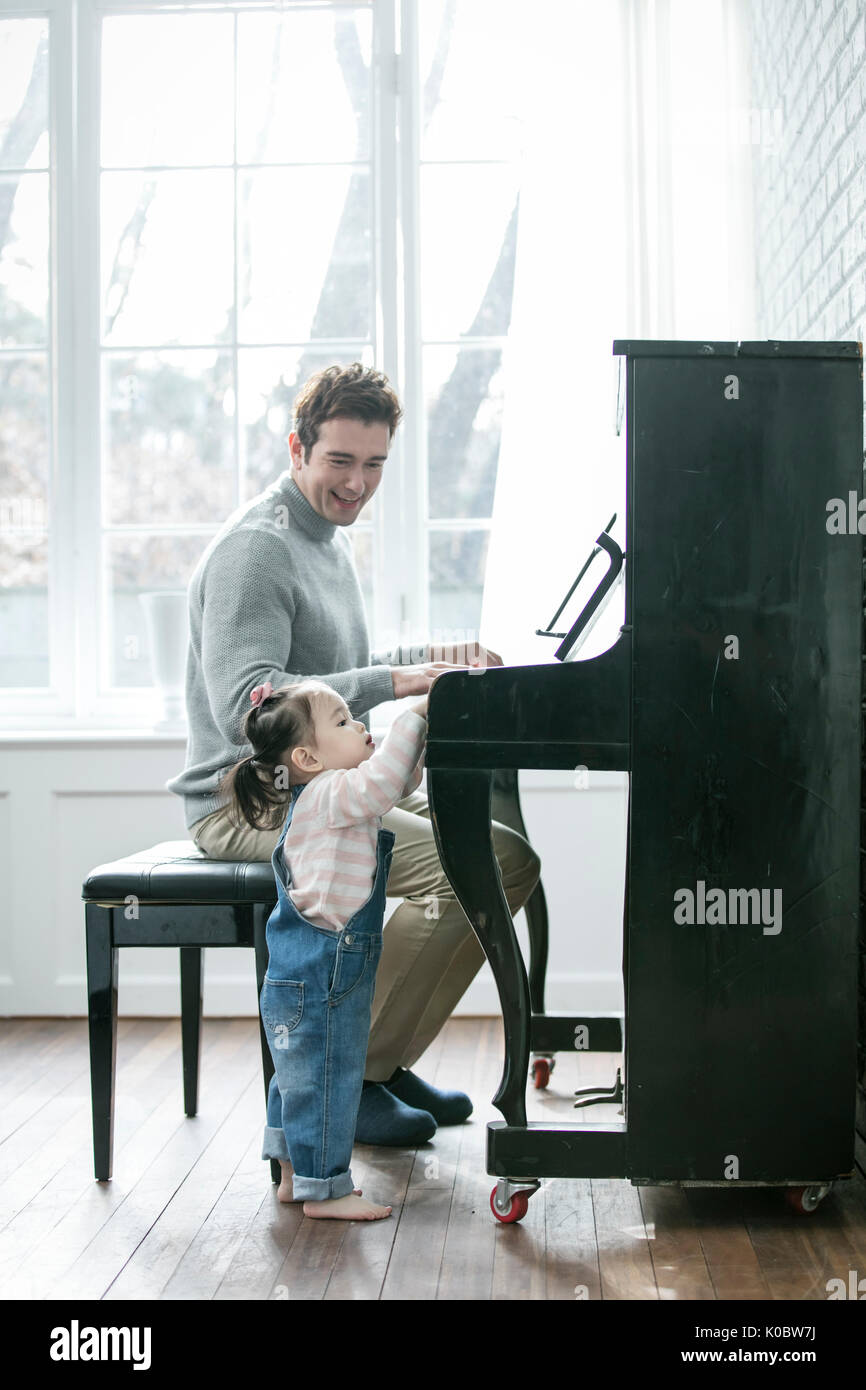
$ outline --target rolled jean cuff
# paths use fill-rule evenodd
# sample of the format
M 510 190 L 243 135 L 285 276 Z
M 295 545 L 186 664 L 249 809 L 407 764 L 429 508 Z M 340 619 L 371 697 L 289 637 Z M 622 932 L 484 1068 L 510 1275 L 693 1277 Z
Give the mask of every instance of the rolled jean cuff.
M 284 1129 L 266 1126 L 264 1132 L 262 1156 L 262 1160 L 273 1159 L 288 1160 L 290 1156 L 288 1151 Z
M 294 1201 L 323 1201 L 348 1195 L 355 1190 L 350 1170 L 331 1178 L 321 1179 L 301 1176 L 296 1173 L 293 1174 L 292 1183 Z

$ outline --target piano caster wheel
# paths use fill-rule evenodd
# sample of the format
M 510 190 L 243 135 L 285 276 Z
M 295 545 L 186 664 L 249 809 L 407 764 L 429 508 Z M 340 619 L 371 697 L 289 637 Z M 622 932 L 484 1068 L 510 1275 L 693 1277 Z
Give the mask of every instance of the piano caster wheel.
M 520 1185 L 501 1178 L 490 1194 L 490 1205 L 493 1215 L 502 1223 L 513 1223 L 522 1219 L 527 1214 L 529 1198 L 540 1186 L 539 1181 L 532 1181 Z
M 533 1060 L 531 1066 L 531 1074 L 533 1078 L 535 1089 L 546 1089 L 549 1083 L 550 1076 L 555 1066 L 555 1058 L 539 1057 Z
M 497 1219 L 504 1223 L 513 1223 L 522 1219 L 528 1211 L 528 1196 L 524 1193 L 517 1193 L 510 1199 L 510 1203 L 506 1211 L 500 1212 L 495 1205 L 496 1189 L 491 1192 L 490 1203 L 492 1212 Z
M 824 1184 L 802 1187 L 789 1187 L 785 1193 L 786 1201 L 793 1211 L 800 1215 L 809 1215 L 815 1212 L 824 1199 L 830 1192 L 832 1184 Z

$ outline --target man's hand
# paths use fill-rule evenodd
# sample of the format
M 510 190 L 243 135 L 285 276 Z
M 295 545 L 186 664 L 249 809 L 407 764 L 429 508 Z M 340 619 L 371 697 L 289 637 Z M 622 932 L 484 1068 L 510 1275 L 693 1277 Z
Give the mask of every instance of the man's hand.
M 392 677 L 395 699 L 400 699 L 410 695 L 425 695 L 438 677 L 448 671 L 465 670 L 467 666 L 443 661 L 438 661 L 427 664 L 390 667 Z
M 466 642 L 454 644 L 433 644 L 427 648 L 428 658 L 431 662 L 452 663 L 463 666 L 479 666 L 483 667 L 502 666 L 503 662 L 499 655 L 476 642 Z

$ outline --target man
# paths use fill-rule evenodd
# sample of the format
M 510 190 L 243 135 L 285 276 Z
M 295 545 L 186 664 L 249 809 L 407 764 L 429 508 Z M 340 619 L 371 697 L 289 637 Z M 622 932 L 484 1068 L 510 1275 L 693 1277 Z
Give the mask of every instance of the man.
M 291 466 L 271 487 L 234 512 L 203 553 L 189 584 L 190 642 L 186 681 L 189 733 L 186 770 L 165 785 L 184 798 L 186 821 L 197 846 L 216 859 L 269 861 L 281 832 L 231 825 L 217 788 L 223 771 L 250 751 L 240 731 L 253 688 L 269 680 L 275 689 L 311 675 L 327 683 L 344 698 L 353 716 L 367 723 L 370 709 L 382 702 L 426 693 L 438 673 L 474 663 L 502 665 L 499 656 L 473 644 L 456 644 L 434 654 L 428 646 L 370 654 L 366 616 L 347 529 L 377 490 L 402 409 L 386 377 L 358 364 L 330 367 L 311 378 L 295 401 L 295 428 L 289 436 Z M 467 1095 L 435 1089 L 410 1070 L 442 1027 L 485 959 L 438 859 L 426 796 L 416 790 L 383 817 L 383 825 L 396 834 L 386 893 L 404 900 L 386 925 L 373 1005 L 364 1085 L 355 1136 L 358 1142 L 399 1146 L 425 1142 L 440 1124 L 463 1122 L 473 1108 Z M 540 862 L 524 837 L 494 821 L 494 843 L 507 899 L 514 914 L 527 901 L 539 877 Z

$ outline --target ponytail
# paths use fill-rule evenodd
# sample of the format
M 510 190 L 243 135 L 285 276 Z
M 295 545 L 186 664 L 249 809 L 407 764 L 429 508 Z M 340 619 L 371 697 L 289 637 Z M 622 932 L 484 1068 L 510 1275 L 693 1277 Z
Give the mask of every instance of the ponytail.
M 249 756 L 231 767 L 220 782 L 220 795 L 229 795 L 228 819 L 233 826 L 240 827 L 245 824 L 257 829 L 270 830 L 281 826 L 288 797 L 288 770 L 285 766 L 268 769 L 254 756 Z M 285 791 L 278 789 L 277 773 L 281 773 L 280 782 L 285 784 Z
M 281 827 L 290 798 L 290 769 L 285 762 L 294 747 L 310 740 L 315 726 L 311 697 L 322 683 L 305 681 L 275 691 L 247 712 L 243 726 L 244 739 L 252 745 L 254 752 L 231 766 L 219 782 L 220 797 L 228 796 L 228 820 L 239 829 L 245 824 L 257 829 L 272 830 Z

